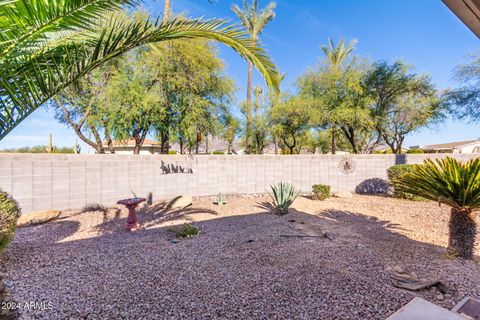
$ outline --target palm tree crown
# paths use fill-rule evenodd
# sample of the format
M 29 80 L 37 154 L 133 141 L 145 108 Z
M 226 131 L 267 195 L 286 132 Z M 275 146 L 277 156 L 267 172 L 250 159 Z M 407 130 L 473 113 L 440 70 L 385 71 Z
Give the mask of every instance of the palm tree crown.
M 345 39 L 341 38 L 337 45 L 332 39 L 328 39 L 328 47 L 324 45 L 321 46 L 321 50 L 325 53 L 329 62 L 333 68 L 338 69 L 342 62 L 346 60 L 349 55 L 355 48 L 355 46 L 358 42 L 357 40 L 353 40 L 345 46 Z
M 276 2 L 270 2 L 263 10 L 259 10 L 259 5 L 258 0 L 253 0 L 250 6 L 246 0 L 242 2 L 244 7 L 243 11 L 237 4 L 233 4 L 231 8 L 232 10 L 237 16 L 241 21 L 243 26 L 246 28 L 252 40 L 256 42 L 259 36 L 262 32 L 266 25 L 270 22 L 275 18 L 275 14 L 274 10 L 276 7 Z
M 441 203 L 457 209 L 480 210 L 480 158 L 479 158 L 462 163 L 453 158 L 448 157 L 443 159 L 437 159 L 435 162 L 430 159 L 426 159 L 422 165 L 416 165 L 412 173 L 400 176 L 394 183 L 396 189 L 405 192 L 416 195 L 429 200 L 437 201 Z
M 462 258 L 469 259 L 473 258 L 477 232 L 478 211 L 480 210 L 480 158 L 479 158 L 462 163 L 453 158 L 448 157 L 444 159 L 440 159 L 435 162 L 430 159 L 426 159 L 422 165 L 416 165 L 411 173 L 407 173 L 398 177 L 393 182 L 395 189 L 441 203 L 451 207 L 449 227 L 449 251 L 457 255 Z

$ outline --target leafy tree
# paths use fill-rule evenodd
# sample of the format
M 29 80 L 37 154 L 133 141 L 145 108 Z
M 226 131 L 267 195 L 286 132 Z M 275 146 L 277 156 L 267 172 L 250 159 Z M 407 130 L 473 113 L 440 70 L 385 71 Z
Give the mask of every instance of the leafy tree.
M 377 132 L 394 153 L 401 153 L 405 136 L 421 128 L 442 120 L 444 113 L 445 107 L 429 77 L 425 75 L 419 75 L 411 72 L 412 68 L 403 62 L 399 61 L 390 64 L 384 61 L 380 61 L 375 64 L 365 77 L 363 84 L 365 92 L 373 99 L 372 112 L 375 118 L 375 128 Z
M 289 154 L 300 153 L 301 149 L 305 144 L 308 130 L 309 131 L 312 112 L 312 100 L 304 99 L 297 97 L 291 96 L 285 98 L 278 104 L 273 107 L 270 111 L 270 119 L 272 126 L 272 130 L 276 136 L 280 138 L 279 145 Z
M 252 0 L 251 5 L 245 0 L 243 0 L 243 9 L 234 3 L 231 8 L 240 20 L 242 24 L 247 30 L 253 46 L 257 45 L 260 36 L 263 30 L 269 22 L 271 22 L 275 17 L 274 9 L 276 8 L 276 2 L 270 2 L 262 11 L 259 7 L 258 0 Z M 251 148 L 250 146 L 251 122 L 252 86 L 252 76 L 253 66 L 251 62 L 248 62 L 247 96 L 245 109 L 246 119 L 245 142 L 247 154 L 249 153 Z
M 201 40 L 184 41 L 178 40 L 169 43 L 140 48 L 89 74 L 85 79 L 64 91 L 58 100 L 64 101 L 59 106 L 58 118 L 72 126 L 81 139 L 93 146 L 98 152 L 103 153 L 104 149 L 100 133 L 104 134 L 107 145 L 111 145 L 112 137 L 121 140 L 134 139 L 135 143 L 134 153 L 138 153 L 147 134 L 156 132 L 164 147 L 164 152 L 168 154 L 170 137 L 179 142 L 182 154 L 186 146 L 191 153 L 192 148 L 197 142 L 192 131 L 201 130 L 203 134 L 216 134 L 220 125 L 218 118 L 220 110 L 229 103 L 234 87 L 232 81 L 224 76 L 223 71 L 224 66 L 212 44 Z M 88 141 L 86 134 L 93 134 L 95 141 Z M 163 54 L 168 50 L 172 55 Z
M 450 91 L 446 93 L 445 97 L 452 107 L 450 111 L 456 117 L 462 119 L 469 119 L 476 122 L 480 121 L 480 55 L 479 54 L 472 56 L 471 61 L 465 64 L 459 66 L 453 71 L 454 79 L 462 85 L 458 88 Z
M 109 113 L 104 112 L 100 97 L 115 67 L 114 63 L 110 62 L 95 70 L 79 79 L 75 84 L 64 89 L 63 91 L 53 98 L 53 105 L 55 112 L 55 117 L 59 122 L 71 127 L 81 140 L 101 154 L 105 153 L 105 143 L 110 153 L 115 153 L 111 132 Z M 104 138 L 102 141 L 102 134 Z
M 379 141 L 378 136 L 374 134 L 374 123 L 369 104 L 371 99 L 365 93 L 361 85 L 365 73 L 369 67 L 368 63 L 355 57 L 349 59 L 349 55 L 354 47 L 355 41 L 346 46 L 343 38 L 337 46 L 330 40 L 329 47 L 322 47 L 327 57 L 314 69 L 310 70 L 299 78 L 298 83 L 300 95 L 316 100 L 316 118 L 314 122 L 319 129 L 327 129 L 331 136 L 331 152 L 336 153 L 341 134 L 349 142 L 354 153 L 369 153 Z
M 107 83 L 101 96 L 102 114 L 106 114 L 114 137 L 118 140 L 127 140 L 131 138 L 135 141 L 134 154 L 139 154 L 142 145 L 147 135 L 152 129 L 155 124 L 160 122 L 165 115 L 166 110 L 160 107 L 163 98 L 160 85 L 156 78 L 156 70 L 150 69 L 146 62 L 147 55 L 143 51 L 139 51 L 126 56 L 118 61 L 118 67 L 113 69 Z
M 162 101 L 160 105 L 166 110 L 164 120 L 155 127 L 160 138 L 164 152 L 168 154 L 168 137 L 178 136 L 180 142 L 187 131 L 192 131 L 191 126 L 195 127 L 195 131 L 200 130 L 203 136 L 214 135 L 218 133 L 220 125 L 219 118 L 224 110 L 230 103 L 235 88 L 232 80 L 223 75 L 224 65 L 222 60 L 217 57 L 218 53 L 211 43 L 199 40 L 195 41 L 176 41 L 168 44 L 158 45 L 147 53 L 148 59 L 148 68 L 156 71 L 156 78 L 161 89 Z M 163 54 L 164 51 L 169 51 L 170 55 Z
M 232 154 L 232 150 L 234 141 L 236 136 L 240 133 L 240 125 L 239 120 L 235 118 L 232 114 L 228 114 L 225 118 L 225 130 L 224 137 L 228 144 L 228 147 L 227 154 Z
M 339 72 L 342 65 L 353 51 L 357 42 L 356 40 L 352 40 L 348 45 L 345 45 L 345 39 L 341 38 L 336 46 L 332 39 L 329 39 L 329 43 L 328 47 L 323 45 L 321 48 L 325 54 L 327 59 L 330 70 L 330 81 L 331 93 L 330 91 L 331 100 L 328 104 L 327 109 L 332 110 L 335 108 L 335 104 L 339 102 L 340 98 L 336 92 L 336 84 L 340 76 Z M 332 149 L 331 147 L 332 155 L 336 153 L 337 146 L 336 145 L 337 127 L 335 121 L 332 121 L 331 125 L 330 123 L 332 138 Z M 333 102 L 333 106 L 329 103 Z
M 266 103 L 264 95 L 263 88 L 259 87 L 254 88 L 255 98 L 252 119 L 252 148 L 255 154 L 263 154 L 265 148 L 268 142 L 269 135 L 268 122 L 268 107 Z
M 437 159 L 435 162 L 430 159 L 426 159 L 422 165 L 415 165 L 413 172 L 401 175 L 393 182 L 396 190 L 407 193 L 444 204 L 451 207 L 451 212 L 449 226 L 449 241 L 448 246 L 450 251 L 466 259 L 472 259 L 475 245 L 475 239 L 477 235 L 477 226 L 478 212 L 480 209 L 480 160 L 479 158 L 462 163 L 453 158 L 448 157 L 443 159 Z
M 222 20 L 194 20 L 178 18 L 162 22 L 158 19 L 154 21 L 144 21 L 133 18 L 123 12 L 124 6 L 132 8 L 138 1 L 122 0 L 16 0 L 0 2 L 0 92 L 0 138 L 4 137 L 34 110 L 64 89 L 94 69 L 134 48 L 150 43 L 155 43 L 180 39 L 207 39 L 219 41 L 231 47 L 255 65 L 272 88 L 278 88 L 278 71 L 260 46 L 245 38 L 246 33 L 242 30 L 228 25 Z

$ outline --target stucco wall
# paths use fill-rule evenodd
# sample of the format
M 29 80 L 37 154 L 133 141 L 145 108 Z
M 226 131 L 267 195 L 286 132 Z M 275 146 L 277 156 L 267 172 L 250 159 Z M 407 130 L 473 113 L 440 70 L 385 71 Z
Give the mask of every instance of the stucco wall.
M 353 191 L 365 180 L 375 178 L 386 179 L 386 169 L 394 164 L 411 163 L 419 163 L 426 157 L 441 157 L 446 155 L 341 155 L 305 155 L 291 156 L 283 155 L 243 156 L 206 156 L 154 155 L 58 155 L 34 154 L 0 154 L 0 187 L 10 193 L 20 202 L 24 213 L 36 210 L 78 208 L 90 203 L 112 204 L 121 198 L 146 195 L 151 191 L 155 200 L 182 194 L 199 195 L 263 193 L 270 184 L 280 181 L 290 181 L 304 192 L 309 192 L 313 184 L 319 183 L 331 185 L 333 191 Z M 456 158 L 467 160 L 480 155 L 456 154 Z M 353 172 L 345 172 L 343 164 L 347 158 Z

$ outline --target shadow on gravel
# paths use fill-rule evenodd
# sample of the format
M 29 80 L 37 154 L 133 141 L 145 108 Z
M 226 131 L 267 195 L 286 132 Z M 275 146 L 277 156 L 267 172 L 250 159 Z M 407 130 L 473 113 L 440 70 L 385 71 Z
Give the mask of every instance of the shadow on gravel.
M 29 227 L 22 228 L 18 228 L 16 232 L 15 237 L 21 239 L 25 238 L 32 242 L 41 244 L 46 245 L 53 244 L 62 240 L 72 235 L 78 231 L 80 226 L 79 222 L 75 221 L 61 220 L 55 220 L 43 224 Z
M 22 239 L 23 231 L 19 231 L 16 239 L 5 252 L 2 264 L 9 281 L 15 281 L 14 293 L 16 297 L 31 297 L 36 295 L 29 283 L 35 283 L 39 296 L 54 303 L 54 310 L 31 310 L 23 314 L 24 318 L 81 318 L 93 309 L 101 312 L 90 318 L 124 318 L 134 310 L 134 318 L 167 318 L 173 315 L 190 315 L 197 318 L 296 318 L 299 314 L 308 319 L 330 319 L 334 315 L 342 315 L 341 319 L 353 319 L 351 293 L 355 292 L 357 319 L 384 319 L 410 300 L 411 296 L 391 286 L 390 274 L 384 271 L 387 265 L 398 264 L 423 276 L 446 277 L 451 266 L 461 281 L 476 281 L 467 277 L 460 261 L 445 261 L 441 255 L 446 251 L 442 247 L 413 240 L 399 233 L 403 227 L 386 220 L 379 220 L 361 213 L 328 209 L 315 215 L 296 210 L 284 218 L 267 213 L 271 207 L 266 203 L 259 203 L 265 212 L 231 216 L 216 216 L 211 219 L 193 223 L 202 230 L 199 235 L 191 239 L 173 241 L 173 235 L 164 227 L 130 233 L 117 229 L 126 222 L 115 214 L 108 216 L 100 227 L 101 233 L 98 237 L 64 242 L 57 241 L 79 230 L 74 221 L 62 220 L 28 229 L 28 239 Z M 216 214 L 215 211 L 192 207 L 182 210 L 169 211 L 147 207 L 139 214 L 142 224 L 149 225 L 180 218 L 187 214 L 204 213 Z M 318 226 L 334 236 L 330 240 L 319 238 L 301 238 L 301 230 L 292 230 L 292 219 L 301 224 Z M 133 308 L 130 297 L 141 297 L 141 307 Z M 271 297 L 284 296 L 281 306 Z M 345 237 L 348 232 L 356 233 L 353 237 Z M 272 274 L 282 275 L 270 281 Z M 449 287 L 461 285 L 446 282 Z M 294 235 L 287 238 L 281 234 Z
M 188 207 L 184 209 L 175 209 L 173 210 L 164 208 L 162 204 L 154 204 L 142 208 L 137 211 L 138 217 L 143 227 L 148 228 L 167 221 L 176 220 L 188 215 L 208 213 L 208 214 L 217 215 L 217 211 L 202 208 Z M 102 235 L 107 235 L 122 231 L 125 227 L 127 218 L 124 215 L 122 218 L 120 209 L 110 209 L 103 214 L 103 223 L 97 226 L 97 231 Z

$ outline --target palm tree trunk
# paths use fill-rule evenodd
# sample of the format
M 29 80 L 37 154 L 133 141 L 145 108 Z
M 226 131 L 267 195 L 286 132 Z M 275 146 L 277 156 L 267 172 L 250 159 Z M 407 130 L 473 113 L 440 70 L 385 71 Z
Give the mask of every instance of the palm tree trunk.
M 172 1 L 168 0 L 164 0 L 164 12 L 163 21 L 165 22 L 169 20 L 170 10 L 170 2 Z
M 248 62 L 248 71 L 247 86 L 247 90 L 246 111 L 245 109 L 246 115 L 246 135 L 245 139 L 246 151 L 247 154 L 251 153 L 250 138 L 251 116 L 251 111 L 252 89 L 252 80 L 253 66 L 251 62 Z
M 449 239 L 448 250 L 462 258 L 467 259 L 472 259 L 477 231 L 477 213 L 472 211 L 471 209 L 464 209 L 452 208 L 449 225 Z

